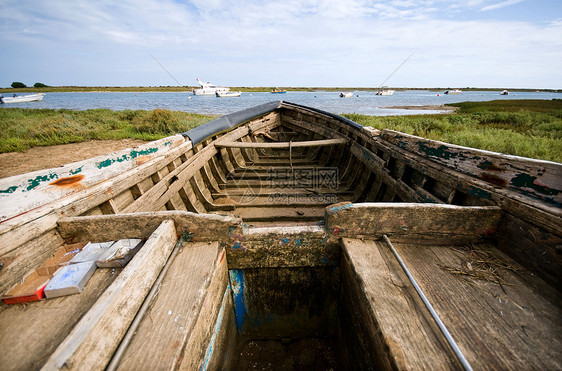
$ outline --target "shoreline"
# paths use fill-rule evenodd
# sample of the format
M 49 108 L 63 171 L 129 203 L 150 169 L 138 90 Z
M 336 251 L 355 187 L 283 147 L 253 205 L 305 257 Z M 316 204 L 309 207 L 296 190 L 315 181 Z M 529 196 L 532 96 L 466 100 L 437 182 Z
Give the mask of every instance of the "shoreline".
M 451 106 L 445 105 L 423 105 L 419 106 L 400 106 L 382 107 L 380 108 L 388 109 L 392 109 L 413 110 L 424 110 L 445 111 L 450 111 L 446 113 L 451 113 L 456 111 L 460 108 L 458 107 Z

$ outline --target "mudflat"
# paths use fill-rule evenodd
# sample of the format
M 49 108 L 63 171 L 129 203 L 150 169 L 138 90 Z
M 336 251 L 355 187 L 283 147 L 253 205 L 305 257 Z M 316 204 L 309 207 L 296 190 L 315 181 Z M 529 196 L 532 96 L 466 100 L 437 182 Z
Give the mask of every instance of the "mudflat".
M 78 143 L 40 147 L 34 147 L 22 152 L 9 152 L 0 154 L 0 178 L 4 178 L 37 170 L 52 168 L 64 165 L 68 163 L 84 160 L 93 157 L 140 145 L 147 142 L 141 140 L 127 139 L 120 140 L 97 140 Z

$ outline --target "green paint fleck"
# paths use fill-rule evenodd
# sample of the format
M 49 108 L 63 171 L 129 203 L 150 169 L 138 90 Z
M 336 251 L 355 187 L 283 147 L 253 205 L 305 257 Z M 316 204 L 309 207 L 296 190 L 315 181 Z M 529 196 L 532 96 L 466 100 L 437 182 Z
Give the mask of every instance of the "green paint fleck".
M 11 193 L 15 192 L 18 187 L 19 186 L 13 186 L 6 189 L 2 190 L 0 190 L 0 193 Z
M 54 179 L 58 179 L 58 175 L 55 173 L 51 172 L 50 171 L 48 175 L 41 176 L 37 176 L 36 178 L 28 180 L 29 185 L 26 189 L 27 191 L 31 191 L 32 190 L 38 186 L 43 182 L 49 181 Z
M 74 170 L 70 170 L 69 172 L 71 175 L 75 175 L 81 172 L 82 172 L 82 167 L 84 166 L 80 166 L 80 167 Z
M 477 165 L 477 167 L 483 170 L 487 170 L 489 168 L 493 165 L 492 162 L 486 160 Z
M 131 151 L 130 154 L 131 158 L 134 159 L 139 156 L 142 156 L 154 153 L 158 151 L 158 149 L 157 147 L 153 147 L 147 149 L 138 151 L 136 150 Z
M 530 174 L 520 173 L 511 179 L 511 186 L 518 188 L 522 187 L 523 188 L 528 188 L 532 189 L 537 192 L 546 195 L 555 195 L 559 194 L 559 191 L 548 187 L 543 185 L 537 184 L 535 182 L 537 177 L 529 175 Z
M 423 142 L 418 142 L 419 150 L 424 153 L 429 157 L 441 158 L 446 160 L 457 157 L 458 153 L 448 151 L 448 147 L 444 145 L 434 148 L 428 146 Z

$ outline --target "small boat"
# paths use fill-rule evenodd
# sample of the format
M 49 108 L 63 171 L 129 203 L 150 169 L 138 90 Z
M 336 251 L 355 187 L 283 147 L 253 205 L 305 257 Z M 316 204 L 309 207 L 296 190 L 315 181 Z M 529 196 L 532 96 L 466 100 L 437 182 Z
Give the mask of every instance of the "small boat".
M 344 98 L 348 98 L 353 96 L 353 93 L 351 92 L 341 92 L 340 95 L 340 97 Z
M 4 97 L 0 94 L 0 103 L 23 103 L 27 102 L 40 101 L 44 98 L 45 94 L 43 93 L 39 93 L 37 94 L 32 94 L 28 95 L 18 96 L 15 93 L 13 97 Z
M 193 94 L 196 95 L 214 95 L 218 92 L 227 92 L 231 89 L 227 87 L 222 87 L 214 85 L 209 82 L 204 82 L 197 78 L 198 79 L 196 79 L 200 86 L 200 88 L 198 89 L 193 90 Z
M 509 95 L 509 92 L 506 90 L 502 90 L 504 91 L 500 92 L 500 95 Z
M 375 94 L 375 95 L 388 96 L 393 95 L 395 91 L 393 90 L 385 89 L 387 90 L 378 90 Z
M 271 93 L 276 94 L 284 94 L 288 91 L 280 89 L 275 88 L 277 89 L 273 89 L 271 92 Z
M 449 95 L 458 95 L 462 93 L 462 90 L 458 89 L 453 89 L 455 90 L 446 90 L 444 93 L 444 94 Z
M 0 369 L 247 369 L 249 364 L 267 369 L 274 362 L 314 369 L 559 369 L 562 334 L 560 280 L 562 276 L 562 164 L 506 155 L 430 140 L 391 130 L 377 130 L 331 113 L 298 104 L 275 101 L 223 116 L 189 131 L 136 147 L 55 168 L 0 179 L 0 291 L 6 300 L 39 300 L 50 277 L 73 264 L 69 254 L 82 254 L 89 244 L 100 251 L 123 239 L 136 255 L 107 269 L 88 264 L 89 283 L 79 282 L 66 290 L 58 286 L 56 294 L 82 293 L 21 304 L 0 304 Z
M 235 91 L 229 92 L 231 91 L 226 92 L 220 91 L 218 91 L 214 94 L 218 97 L 240 97 L 242 93 L 241 91 Z

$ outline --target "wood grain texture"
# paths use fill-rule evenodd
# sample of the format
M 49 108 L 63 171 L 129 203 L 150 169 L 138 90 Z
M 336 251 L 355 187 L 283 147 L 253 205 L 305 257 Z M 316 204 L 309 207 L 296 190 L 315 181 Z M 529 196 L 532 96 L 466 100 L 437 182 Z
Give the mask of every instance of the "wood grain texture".
M 560 297 L 549 287 L 533 278 L 533 274 L 499 251 L 494 246 L 487 244 L 472 246 L 466 250 L 445 246 L 429 246 L 425 248 L 416 248 L 415 244 L 393 244 L 444 323 L 474 369 L 560 369 L 562 365 L 562 324 L 560 320 L 562 316 Z M 466 272 L 474 272 L 478 261 L 486 260 L 504 284 L 500 285 L 489 281 L 452 273 L 450 269 L 464 268 Z M 529 281 L 534 281 L 536 285 L 530 285 Z M 471 262 L 472 271 L 467 264 Z M 510 269 L 501 268 L 500 264 Z
M 98 269 L 80 294 L 36 302 L 31 305 L 12 305 L 0 304 L 0 369 L 7 371 L 12 370 L 37 370 L 43 365 L 50 355 L 71 331 L 78 321 L 85 315 L 107 287 L 111 285 L 122 269 Z
M 42 369 L 47 370 L 57 370 L 62 368 L 77 369 L 102 369 L 107 365 L 143 301 L 169 256 L 177 240 L 173 221 L 165 220 L 154 232 L 143 247 L 124 269 L 113 283 L 103 294 L 51 356 Z
M 58 223 L 61 236 L 68 241 L 82 241 L 101 242 L 126 238 L 147 238 L 164 220 L 173 220 L 177 236 L 190 235 L 196 241 L 218 240 L 223 241 L 228 240 L 230 229 L 239 226 L 239 220 L 233 217 L 210 214 L 197 214 L 185 211 L 162 211 L 158 212 L 145 212 L 126 214 L 61 218 Z
M 347 317 L 340 319 L 340 325 L 345 325 L 343 337 L 347 339 L 345 346 L 351 362 L 356 363 L 365 369 L 448 369 L 455 368 L 454 358 L 442 343 L 439 336 L 423 314 L 423 307 L 410 288 L 408 279 L 403 275 L 397 262 L 385 252 L 385 243 L 368 240 L 364 241 L 342 237 L 343 248 L 342 257 L 342 288 L 341 314 Z M 352 333 L 345 333 L 351 327 Z
M 182 358 L 182 354 L 187 342 L 194 332 L 199 317 L 203 314 L 202 310 L 211 314 L 218 301 L 219 307 L 227 284 L 227 275 L 226 260 L 217 242 L 210 243 L 204 242 L 197 243 L 185 243 L 169 269 L 160 286 L 158 294 L 153 300 L 149 310 L 140 324 L 133 339 L 122 358 L 119 369 L 125 370 L 146 369 L 175 369 Z M 198 345 L 201 349 L 206 349 L 207 343 L 203 342 Z M 215 297 L 220 290 L 220 298 Z
M 343 204 L 332 205 L 326 208 L 326 226 L 332 235 L 349 237 L 360 236 L 370 236 L 379 237 L 384 234 L 409 238 L 419 238 L 425 236 L 453 238 L 475 240 L 492 235 L 496 231 L 501 215 L 500 207 L 468 207 L 440 204 L 384 203 L 373 203 Z

